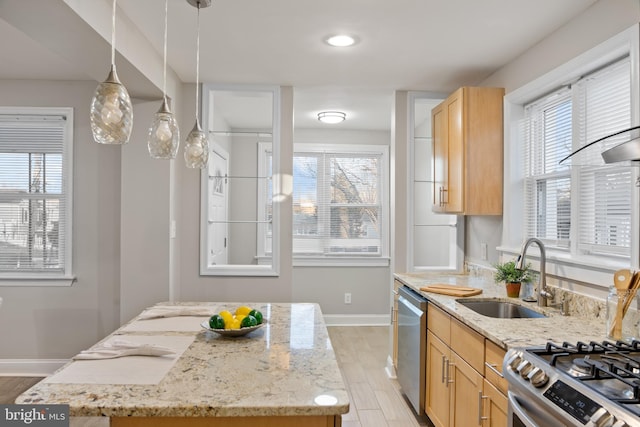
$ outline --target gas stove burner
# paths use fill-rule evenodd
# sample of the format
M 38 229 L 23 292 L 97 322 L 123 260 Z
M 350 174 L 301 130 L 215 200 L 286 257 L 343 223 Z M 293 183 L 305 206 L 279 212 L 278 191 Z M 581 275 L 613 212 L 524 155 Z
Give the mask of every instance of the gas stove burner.
M 590 376 L 592 371 L 592 364 L 588 360 L 588 355 L 584 358 L 573 358 L 571 367 L 567 371 L 568 374 L 574 377 L 579 377 Z

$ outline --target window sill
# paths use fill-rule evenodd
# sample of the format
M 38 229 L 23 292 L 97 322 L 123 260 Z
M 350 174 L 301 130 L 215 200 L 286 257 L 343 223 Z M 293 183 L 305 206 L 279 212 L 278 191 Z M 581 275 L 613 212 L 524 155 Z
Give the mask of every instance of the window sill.
M 559 280 L 568 280 L 591 284 L 596 286 L 605 288 L 612 285 L 612 276 L 615 271 L 622 269 L 629 268 L 629 261 L 606 259 L 599 257 L 584 256 L 580 257 L 572 256 L 566 253 L 546 248 L 546 274 Z M 539 271 L 539 251 L 533 245 L 526 255 L 526 262 L 531 264 L 533 270 Z M 507 247 L 502 246 L 497 248 L 500 253 L 513 255 L 516 259 L 520 254 L 521 248 Z
M 0 276 L 0 287 L 70 287 L 78 279 L 75 277 L 49 277 L 33 276 L 29 277 L 21 276 L 8 276 Z
M 311 256 L 305 257 L 299 256 L 293 258 L 293 266 L 296 267 L 387 267 L 390 265 L 390 261 L 388 257 L 362 258 L 364 257 L 315 257 Z

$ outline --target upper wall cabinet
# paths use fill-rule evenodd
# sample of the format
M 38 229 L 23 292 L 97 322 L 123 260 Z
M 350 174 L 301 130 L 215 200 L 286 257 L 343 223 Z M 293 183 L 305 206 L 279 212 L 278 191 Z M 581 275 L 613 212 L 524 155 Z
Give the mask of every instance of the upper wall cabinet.
M 433 211 L 466 215 L 502 215 L 503 177 L 503 88 L 463 87 L 453 93 L 432 111 L 433 161 Z

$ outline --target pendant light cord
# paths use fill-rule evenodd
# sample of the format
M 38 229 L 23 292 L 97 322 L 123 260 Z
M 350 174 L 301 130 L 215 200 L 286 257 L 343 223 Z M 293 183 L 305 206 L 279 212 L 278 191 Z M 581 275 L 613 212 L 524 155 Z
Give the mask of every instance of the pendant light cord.
M 164 31 L 164 40 L 163 63 L 163 97 L 166 101 L 166 91 L 167 59 L 167 45 L 168 23 L 168 0 L 165 0 L 165 8 Z
M 116 22 L 116 1 L 118 0 L 113 0 L 112 13 L 112 21 L 111 42 L 111 65 L 113 66 L 115 63 L 115 44 Z
M 196 103 L 195 107 L 196 115 L 196 121 L 199 122 L 199 72 L 200 50 L 200 3 L 198 0 L 197 7 L 197 34 L 196 57 Z

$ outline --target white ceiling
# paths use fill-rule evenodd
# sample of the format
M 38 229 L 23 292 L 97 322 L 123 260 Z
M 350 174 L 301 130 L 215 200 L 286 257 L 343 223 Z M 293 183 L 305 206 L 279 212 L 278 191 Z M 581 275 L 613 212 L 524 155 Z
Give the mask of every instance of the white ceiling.
M 295 88 L 295 125 L 301 127 L 317 126 L 316 113 L 322 110 L 335 109 L 347 112 L 348 120 L 337 126 L 347 129 L 389 129 L 394 90 L 422 90 L 446 94 L 461 85 L 479 84 L 496 70 L 517 57 L 595 2 L 590 0 L 326 0 L 322 2 L 306 0 L 213 0 L 213 6 L 200 10 L 201 34 L 200 81 L 220 83 L 252 83 L 290 85 Z M 22 7 L 34 13 L 41 4 L 50 15 L 56 4 L 75 3 L 67 0 L 3 0 L 0 5 L 0 57 L 5 58 L 0 69 L 0 78 L 53 79 L 91 79 L 86 71 L 53 53 L 40 34 L 36 37 L 13 26 L 16 12 L 3 16 L 3 11 Z M 195 47 L 197 10 L 184 0 L 169 0 L 169 27 L 168 64 L 183 82 L 195 82 Z M 163 0 L 118 0 L 120 20 L 125 15 L 161 55 L 163 38 L 164 4 Z M 359 37 L 359 43 L 349 48 L 332 48 L 322 42 L 325 37 L 336 33 L 348 33 Z M 110 10 L 111 0 L 84 0 L 76 3 L 88 8 L 92 4 Z M 116 39 L 116 46 L 127 41 Z

